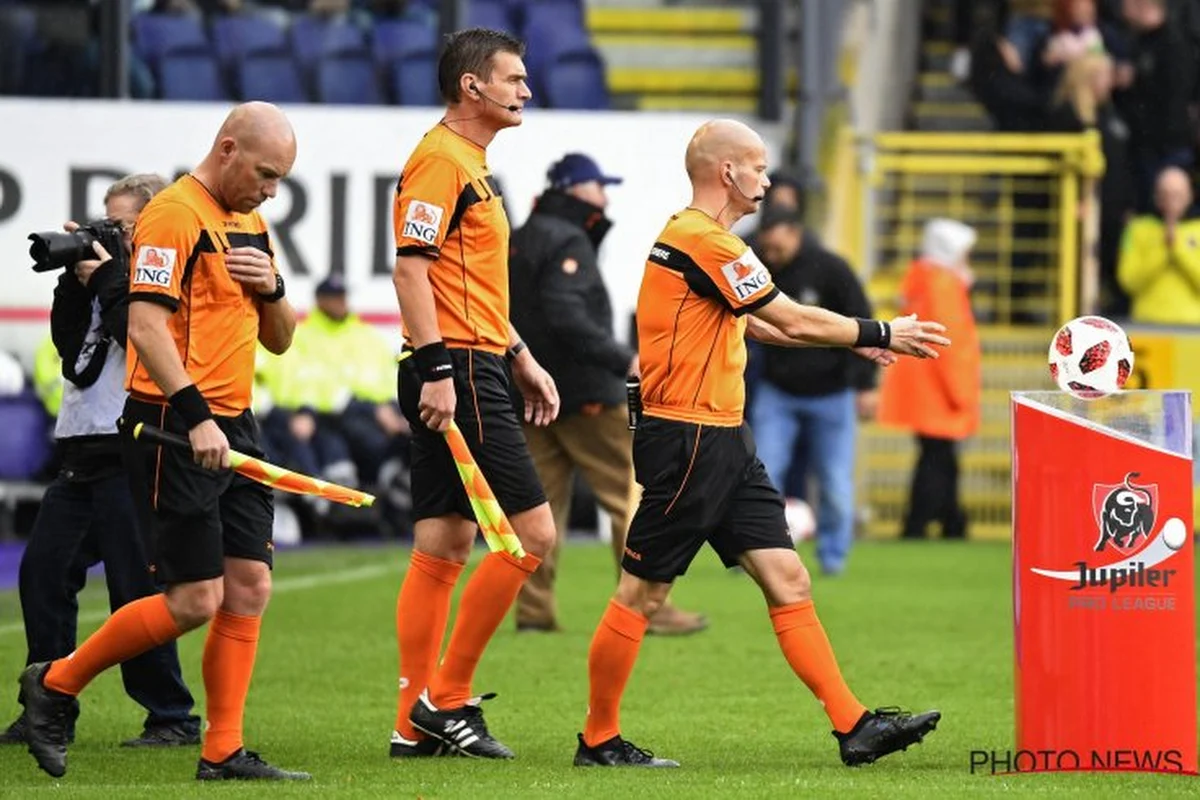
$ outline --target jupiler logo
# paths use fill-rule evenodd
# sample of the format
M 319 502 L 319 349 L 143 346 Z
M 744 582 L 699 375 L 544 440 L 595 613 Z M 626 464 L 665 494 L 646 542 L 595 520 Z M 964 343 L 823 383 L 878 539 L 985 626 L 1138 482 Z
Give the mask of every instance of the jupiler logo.
M 1157 484 L 1139 484 L 1134 481 L 1141 476 L 1136 472 L 1128 472 L 1120 483 L 1094 485 L 1092 491 L 1092 514 L 1097 527 L 1097 537 L 1091 545 L 1091 553 L 1115 552 L 1119 559 L 1108 563 L 1092 564 L 1085 560 L 1076 560 L 1068 571 L 1030 567 L 1031 572 L 1043 577 L 1070 582 L 1070 590 L 1100 589 L 1112 595 L 1124 589 L 1144 587 L 1173 590 L 1172 579 L 1178 570 L 1159 568 L 1187 542 L 1188 532 L 1182 519 L 1174 517 L 1167 518 L 1158 530 L 1154 530 L 1158 518 L 1159 492 Z M 1173 597 L 1139 599 L 1136 604 L 1120 603 L 1115 596 L 1107 605 L 1113 609 L 1173 609 Z M 1100 602 L 1071 604 L 1079 607 L 1102 608 L 1107 604 Z M 1087 557 L 1081 543 L 1080 556 Z

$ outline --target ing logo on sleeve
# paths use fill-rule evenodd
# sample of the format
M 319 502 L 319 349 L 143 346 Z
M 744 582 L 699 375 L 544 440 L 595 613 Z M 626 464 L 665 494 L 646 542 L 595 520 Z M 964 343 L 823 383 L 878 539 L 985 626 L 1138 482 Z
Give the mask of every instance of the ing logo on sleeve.
M 409 206 L 402 232 L 403 238 L 414 238 L 429 244 L 435 243 L 444 211 L 442 207 L 413 199 Z
M 723 266 L 722 273 L 737 299 L 743 301 L 751 297 L 770 284 L 771 280 L 770 273 L 753 252 L 748 249 L 738 259 Z
M 174 249 L 143 246 L 138 251 L 133 281 L 134 285 L 152 286 L 169 289 L 178 253 Z

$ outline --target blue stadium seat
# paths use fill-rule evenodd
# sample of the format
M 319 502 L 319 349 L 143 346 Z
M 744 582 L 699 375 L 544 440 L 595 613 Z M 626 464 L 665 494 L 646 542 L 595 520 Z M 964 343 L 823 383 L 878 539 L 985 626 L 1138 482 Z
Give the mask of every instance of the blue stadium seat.
M 387 65 L 398 59 L 411 57 L 415 53 L 436 50 L 438 45 L 438 32 L 435 25 L 425 16 L 410 16 L 405 18 L 380 20 L 374 25 L 372 37 L 372 47 L 374 56 L 378 65 Z
M 162 56 L 159 63 L 158 76 L 161 98 L 166 100 L 223 101 L 231 98 L 224 83 L 216 57 L 206 49 L 185 49 L 170 52 Z
M 565 109 L 606 110 L 612 106 L 605 78 L 605 70 L 603 62 L 594 48 L 587 48 L 559 51 L 549 64 L 544 76 L 546 107 Z
M 362 51 L 368 47 L 365 31 L 356 24 L 347 20 L 332 20 L 314 16 L 300 16 L 293 24 L 291 30 L 292 51 L 303 69 L 312 69 L 324 57 Z
M 375 65 L 369 55 L 364 52 L 359 54 L 349 53 L 326 57 L 316 64 L 316 91 L 318 101 L 323 103 L 369 105 L 382 103 L 383 99 L 379 88 Z
M 27 390 L 17 395 L 0 397 L 0 479 L 15 480 L 26 480 L 34 476 L 48 461 L 52 450 L 48 417 L 41 402 L 32 390 Z
M 249 14 L 233 14 L 216 17 L 212 24 L 212 36 L 214 48 L 218 58 L 223 65 L 232 66 L 249 54 L 262 51 L 278 51 L 287 48 L 287 38 L 284 28 L 268 17 Z
M 432 49 L 422 52 L 417 52 L 392 62 L 387 71 L 390 92 L 395 101 L 400 105 L 409 106 L 437 106 L 442 104 L 437 82 L 437 55 Z
M 517 28 L 507 3 L 502 0 L 472 0 L 468 3 L 466 17 L 466 28 L 479 27 L 504 31 L 515 34 Z
M 285 50 L 252 52 L 238 62 L 234 72 L 242 101 L 259 100 L 276 103 L 302 103 L 310 101 L 291 53 Z
M 582 26 L 581 18 L 573 21 L 568 15 L 557 17 L 553 14 L 531 19 L 525 28 L 524 39 L 526 46 L 525 64 L 530 76 L 530 85 L 535 93 L 542 94 L 546 93 L 546 71 L 557 53 L 585 50 L 591 47 L 588 32 Z
M 134 16 L 132 21 L 134 49 L 143 60 L 153 68 L 157 67 L 162 56 L 169 52 L 207 47 L 209 43 L 200 18 L 188 15 L 145 13 Z

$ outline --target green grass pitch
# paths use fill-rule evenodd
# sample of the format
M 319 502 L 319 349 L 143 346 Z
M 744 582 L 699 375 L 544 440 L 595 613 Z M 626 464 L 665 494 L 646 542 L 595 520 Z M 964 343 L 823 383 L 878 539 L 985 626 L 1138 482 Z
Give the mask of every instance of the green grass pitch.
M 1198 785 L 1189 777 L 1125 774 L 971 775 L 970 751 L 1013 748 L 1012 651 L 1009 548 L 996 543 L 860 543 L 845 576 L 835 579 L 813 578 L 817 606 L 851 686 L 866 704 L 941 709 L 942 725 L 922 745 L 854 771 L 841 766 L 825 715 L 779 653 L 760 594 L 745 576 L 725 572 L 707 550 L 677 587 L 676 601 L 710 615 L 710 630 L 686 639 L 647 638 L 625 699 L 622 729 L 632 741 L 684 764 L 672 771 L 580 770 L 570 764 L 586 708 L 586 655 L 592 631 L 610 594 L 614 579 L 608 548 L 583 545 L 568 548 L 560 575 L 561 635 L 521 634 L 506 622 L 480 666 L 475 689 L 500 693 L 486 708 L 490 728 L 517 753 L 516 761 L 500 763 L 449 759 L 393 762 L 387 754 L 396 693 L 395 601 L 407 553 L 395 548 L 310 549 L 280 553 L 275 574 L 277 591 L 266 618 L 246 719 L 247 743 L 276 764 L 312 771 L 315 781 L 302 785 L 198 785 L 193 779 L 198 750 L 131 751 L 116 744 L 139 730 L 142 711 L 123 695 L 117 670 L 109 671 L 87 690 L 66 777 L 57 782 L 39 771 L 22 747 L 0 747 L 0 797 L 113 798 L 245 797 L 514 798 L 864 798 L 1057 795 L 1091 796 L 1192 794 Z M 0 593 L 0 723 L 17 715 L 16 680 L 25 656 L 16 592 Z M 195 632 L 180 641 L 185 675 L 201 701 L 200 656 L 204 632 Z M 82 600 L 81 636 L 97 627 L 103 610 L 102 583 L 95 579 Z

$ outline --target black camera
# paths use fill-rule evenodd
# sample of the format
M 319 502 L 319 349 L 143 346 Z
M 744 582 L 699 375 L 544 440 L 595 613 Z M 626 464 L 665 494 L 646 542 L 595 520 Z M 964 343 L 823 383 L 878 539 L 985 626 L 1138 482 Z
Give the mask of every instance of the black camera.
M 98 241 L 113 258 L 120 258 L 124 252 L 123 229 L 119 222 L 107 219 L 90 221 L 73 232 L 53 231 L 32 233 L 27 237 L 32 243 L 28 252 L 35 262 L 33 269 L 36 273 L 70 267 L 79 262 L 97 258 L 92 243 Z

